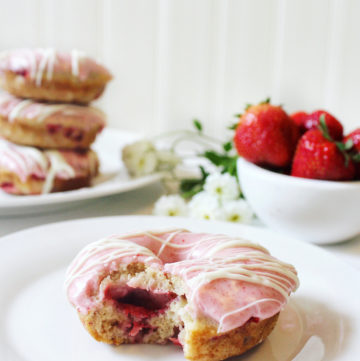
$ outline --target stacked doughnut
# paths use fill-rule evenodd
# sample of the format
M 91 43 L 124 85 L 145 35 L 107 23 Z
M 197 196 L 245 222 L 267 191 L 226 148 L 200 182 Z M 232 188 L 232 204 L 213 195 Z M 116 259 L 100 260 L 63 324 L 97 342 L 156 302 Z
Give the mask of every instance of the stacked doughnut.
M 112 78 L 107 69 L 82 53 L 75 50 L 69 53 L 58 52 L 52 49 L 18 49 L 0 54 L 0 85 L 6 92 L 0 92 L 0 187 L 7 193 L 22 195 L 37 194 L 69 190 L 89 186 L 92 180 L 98 173 L 99 162 L 96 153 L 89 148 L 105 125 L 105 114 L 98 109 L 86 105 L 102 94 L 108 81 Z

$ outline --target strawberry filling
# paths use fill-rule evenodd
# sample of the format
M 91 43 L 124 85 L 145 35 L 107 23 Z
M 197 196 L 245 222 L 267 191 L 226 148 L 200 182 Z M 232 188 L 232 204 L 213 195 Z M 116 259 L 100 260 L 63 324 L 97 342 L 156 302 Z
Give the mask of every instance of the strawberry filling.
M 84 137 L 84 133 L 81 129 L 74 127 L 67 127 L 63 128 L 63 126 L 59 124 L 47 124 L 46 129 L 47 127 L 47 132 L 50 134 L 54 134 L 59 133 L 59 131 L 63 130 L 63 132 L 64 136 L 76 142 L 80 142 L 82 141 Z
M 15 74 L 20 76 L 27 77 L 28 73 L 28 70 L 24 69 L 19 69 L 13 72 L 15 73 Z
M 151 331 L 157 329 L 149 323 L 151 318 L 165 312 L 171 303 L 177 296 L 175 293 L 169 292 L 164 293 L 154 292 L 143 289 L 130 287 L 126 285 L 118 286 L 112 285 L 107 288 L 104 293 L 104 298 L 114 302 L 119 310 L 128 317 L 128 321 L 124 326 L 126 331 L 130 337 L 132 337 L 134 342 L 142 343 L 142 337 L 150 333 Z
M 17 190 L 16 189 L 13 183 L 9 182 L 4 182 L 0 184 L 0 188 L 4 190 L 5 192 L 10 193 L 16 193 Z
M 65 127 L 64 133 L 66 137 L 74 141 L 79 142 L 83 140 L 84 135 L 83 131 L 77 128 L 71 127 L 67 127 L 66 129 Z
M 56 124 L 47 124 L 47 130 L 50 134 L 54 134 L 58 132 L 60 129 L 61 131 L 62 125 Z

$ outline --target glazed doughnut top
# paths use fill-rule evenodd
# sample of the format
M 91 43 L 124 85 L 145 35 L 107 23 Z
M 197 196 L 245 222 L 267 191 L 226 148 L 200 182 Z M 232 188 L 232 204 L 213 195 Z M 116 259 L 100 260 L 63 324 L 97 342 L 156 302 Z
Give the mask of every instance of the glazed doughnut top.
M 37 86 L 41 86 L 43 81 L 51 81 L 54 79 L 76 82 L 105 83 L 113 78 L 108 70 L 104 67 L 78 50 L 73 50 L 70 52 L 60 52 L 51 48 L 43 49 L 39 48 L 37 49 L 17 49 L 0 53 L 0 72 L 11 72 L 24 77 L 33 81 Z
M 218 332 L 226 332 L 243 325 L 252 317 L 260 320 L 268 318 L 278 313 L 286 303 L 291 292 L 296 290 L 299 284 L 295 268 L 272 257 L 266 249 L 261 246 L 239 238 L 201 233 L 195 233 L 182 229 L 174 229 L 162 231 L 149 231 L 110 237 L 90 244 L 78 254 L 68 269 L 65 284 L 68 299 L 80 313 L 85 314 L 100 303 L 105 296 L 100 282 L 109 274 L 131 263 L 143 263 L 166 274 L 179 277 L 185 285 L 189 311 L 196 316 L 206 316 L 218 323 Z M 131 287 L 144 287 L 131 279 L 126 284 Z

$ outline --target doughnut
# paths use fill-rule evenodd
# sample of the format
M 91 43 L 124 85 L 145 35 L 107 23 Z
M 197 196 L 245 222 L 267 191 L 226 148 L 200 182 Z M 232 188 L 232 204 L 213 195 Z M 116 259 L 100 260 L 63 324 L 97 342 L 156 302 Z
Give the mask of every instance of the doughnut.
M 298 280 L 295 268 L 272 257 L 265 248 L 240 238 L 191 232 L 183 229 L 173 229 L 160 231 L 148 231 L 108 237 L 88 245 L 77 255 L 68 268 L 64 285 L 68 300 L 76 309 L 80 319 L 87 330 L 96 340 L 115 345 L 131 343 L 150 343 L 163 344 L 169 342 L 182 346 L 186 359 L 196 361 L 216 361 L 241 354 L 260 343 L 268 336 L 275 326 L 279 313 L 286 303 L 291 292 L 298 288 Z
M 99 97 L 103 92 L 108 81 L 113 78 L 107 69 L 79 51 L 73 50 L 70 52 L 60 52 L 50 49 L 17 49 L 0 53 L 0 86 L 10 93 L 18 97 L 58 102 L 64 102 L 87 103 Z
M 105 126 L 105 115 L 98 108 L 69 104 L 57 104 L 41 103 L 30 100 L 24 100 L 3 92 L 0 95 L 0 136 L 18 144 L 46 148 L 85 149 L 89 148 L 95 139 L 97 135 Z
M 16 145 L 3 139 L 0 139 L 0 188 L 7 193 L 18 195 L 32 195 L 53 192 L 57 192 L 75 189 L 90 186 L 92 179 L 98 174 L 98 159 L 96 153 L 91 150 L 82 151 L 64 150 L 40 150 L 36 148 Z

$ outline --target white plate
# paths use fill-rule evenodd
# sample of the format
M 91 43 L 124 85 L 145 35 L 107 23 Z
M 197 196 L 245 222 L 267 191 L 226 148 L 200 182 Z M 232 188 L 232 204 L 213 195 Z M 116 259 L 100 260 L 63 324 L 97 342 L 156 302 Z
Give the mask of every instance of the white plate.
M 62 287 L 65 269 L 77 252 L 86 244 L 107 235 L 142 229 L 156 229 L 172 226 L 184 227 L 194 231 L 202 231 L 242 236 L 260 243 L 265 246 L 276 256 L 295 265 L 298 270 L 301 283 L 300 288 L 282 313 L 275 330 L 263 344 L 246 354 L 232 360 L 251 361 L 326 361 L 355 361 L 360 353 L 359 273 L 323 250 L 314 246 L 291 240 L 269 230 L 220 222 L 196 221 L 191 219 L 142 216 L 127 216 L 88 219 L 65 222 L 33 228 L 4 237 L 0 242 L 0 267 L 1 287 L 0 310 L 0 360 L 5 361 L 126 361 L 146 361 L 152 359 L 178 361 L 184 360 L 181 349 L 175 346 L 137 345 L 114 347 L 98 342 L 91 338 L 83 328 L 74 310 L 67 302 Z
M 4 216 L 24 214 L 37 212 L 41 213 L 61 208 L 67 207 L 72 203 L 116 194 L 136 189 L 154 182 L 160 179 L 160 174 L 153 174 L 148 176 L 135 179 L 130 178 L 121 160 L 121 150 L 124 145 L 139 139 L 139 135 L 132 133 L 120 131 L 115 129 L 107 128 L 99 136 L 94 144 L 93 148 L 98 154 L 100 162 L 100 175 L 95 179 L 92 187 L 70 191 L 40 195 L 28 196 L 17 196 L 6 194 L 0 190 L 0 216 Z

